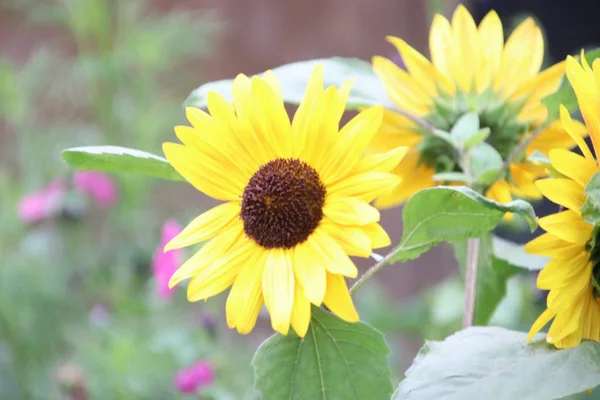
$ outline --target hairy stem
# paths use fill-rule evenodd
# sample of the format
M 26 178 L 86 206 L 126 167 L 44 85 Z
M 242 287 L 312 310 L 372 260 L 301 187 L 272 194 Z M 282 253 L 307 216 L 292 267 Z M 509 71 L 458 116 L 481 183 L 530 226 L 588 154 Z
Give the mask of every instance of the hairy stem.
M 542 124 L 532 131 L 531 134 L 524 138 L 519 144 L 509 155 L 506 159 L 502 167 L 503 172 L 508 170 L 509 166 L 520 154 L 524 152 L 529 144 L 541 134 L 543 130 L 547 128 L 549 124 L 547 123 Z
M 375 264 L 368 269 L 353 285 L 350 290 L 350 294 L 352 295 L 368 280 L 384 266 L 392 256 L 396 254 L 396 251 L 392 251 L 383 257 Z
M 463 317 L 463 328 L 467 328 L 473 325 L 475 311 L 476 301 L 477 277 L 477 271 L 479 256 L 480 242 L 480 238 L 472 238 L 467 241 L 466 273 L 465 282 L 465 305 Z

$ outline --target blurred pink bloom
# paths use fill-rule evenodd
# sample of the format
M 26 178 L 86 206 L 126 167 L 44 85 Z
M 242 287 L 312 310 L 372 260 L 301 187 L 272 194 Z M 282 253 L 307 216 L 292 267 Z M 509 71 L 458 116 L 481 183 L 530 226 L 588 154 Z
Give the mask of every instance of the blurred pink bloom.
M 87 194 L 99 205 L 103 207 L 108 207 L 112 205 L 117 201 L 118 193 L 117 187 L 113 179 L 104 173 L 93 171 L 76 171 L 73 177 L 73 186 L 80 191 Z
M 168 284 L 171 277 L 178 267 L 181 259 L 182 251 L 178 249 L 164 252 L 165 245 L 182 231 L 182 227 L 175 219 L 169 219 L 163 225 L 161 233 L 161 240 L 160 244 L 154 253 L 152 264 L 153 273 L 157 282 L 158 296 L 161 298 L 169 298 L 173 293 L 175 289 L 169 289 Z
M 201 388 L 209 385 L 213 383 L 215 378 L 215 374 L 212 366 L 207 362 L 201 361 L 178 371 L 174 378 L 174 384 L 179 392 L 189 394 L 194 394 Z
M 43 190 L 30 193 L 21 199 L 18 205 L 18 214 L 22 221 L 29 223 L 37 223 L 47 218 L 53 214 L 58 210 L 65 193 L 65 186 L 63 181 L 59 179 L 53 179 Z

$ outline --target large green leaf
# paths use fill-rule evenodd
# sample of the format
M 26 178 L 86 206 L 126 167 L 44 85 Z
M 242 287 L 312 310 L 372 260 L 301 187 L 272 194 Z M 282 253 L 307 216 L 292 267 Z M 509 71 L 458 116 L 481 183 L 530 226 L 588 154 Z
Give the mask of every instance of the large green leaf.
M 403 261 L 415 258 L 441 241 L 456 242 L 480 236 L 494 229 L 507 211 L 524 216 L 533 232 L 537 225 L 534 211 L 531 205 L 525 201 L 519 200 L 504 204 L 493 201 L 466 187 L 445 187 L 441 186 L 422 190 L 411 197 L 405 205 L 403 212 L 403 219 L 404 233 L 400 243 L 387 258 L 387 262 Z
M 569 112 L 574 112 L 578 106 L 577 99 L 573 90 L 569 83 L 568 79 L 565 76 L 556 92 L 547 96 L 542 99 L 542 103 L 548 108 L 548 120 L 551 121 L 559 118 L 559 108 L 561 104 L 564 105 Z M 586 53 L 585 55 L 587 62 L 591 65 L 595 59 L 600 57 L 600 49 L 595 49 Z
M 94 170 L 108 172 L 123 172 L 150 176 L 170 180 L 182 181 L 184 178 L 174 170 L 167 160 L 159 156 L 149 153 L 134 149 L 115 146 L 87 146 L 85 147 L 79 147 L 63 150 L 62 155 L 66 162 L 79 170 Z
M 276 334 L 268 339 L 259 347 L 252 362 L 255 373 L 255 386 L 261 392 L 263 400 L 279 400 L 283 399 L 296 400 L 304 399 L 317 400 L 362 400 L 366 399 L 379 400 L 389 400 L 393 390 L 390 381 L 390 373 L 386 357 L 389 351 L 381 333 L 363 322 L 347 323 L 320 309 L 313 306 L 311 323 L 306 337 L 302 339 L 292 334 L 285 336 Z
M 580 345 L 566 350 L 557 350 L 543 341 L 543 335 L 536 336 L 537 342 L 528 344 L 526 340 L 527 334 L 496 327 L 474 327 L 459 332 L 440 342 L 427 342 L 423 347 L 393 396 L 393 400 L 419 400 L 440 399 L 449 400 L 482 399 L 490 400 L 501 399 L 538 400 L 555 399 L 582 392 L 600 384 L 600 343 L 584 342 Z
M 507 280 L 522 270 L 503 260 L 499 259 L 494 256 L 493 244 L 491 234 L 488 233 L 481 237 L 479 248 L 479 254 L 477 270 L 477 280 L 476 301 L 474 319 L 474 325 L 487 325 L 494 312 L 507 293 Z M 467 242 L 454 243 L 455 255 L 457 259 L 461 273 L 464 276 L 466 264 Z
M 310 76 L 316 65 L 320 63 L 324 64 L 324 82 L 326 87 L 331 85 L 338 87 L 350 79 L 355 79 L 348 101 L 346 109 L 356 109 L 362 106 L 378 105 L 383 104 L 389 108 L 393 107 L 389 101 L 382 83 L 374 72 L 370 63 L 359 59 L 353 58 L 331 57 L 333 58 L 319 59 L 297 62 L 277 67 L 271 70 L 279 80 L 284 101 L 291 104 L 299 104 L 302 99 Z M 232 90 L 233 78 L 204 84 L 193 91 L 183 104 L 204 109 L 207 105 L 208 93 L 213 91 L 221 95 L 228 101 L 232 101 Z

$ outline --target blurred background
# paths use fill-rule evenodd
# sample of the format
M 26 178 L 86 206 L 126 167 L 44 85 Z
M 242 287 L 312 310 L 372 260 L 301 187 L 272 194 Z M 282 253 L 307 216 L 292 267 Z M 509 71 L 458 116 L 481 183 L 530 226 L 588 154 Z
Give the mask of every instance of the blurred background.
M 190 396 L 203 399 L 258 399 L 252 387 L 251 357 L 259 343 L 272 333 L 265 317 L 250 336 L 241 336 L 225 327 L 223 295 L 204 303 L 188 304 L 183 289 L 168 291 L 164 286 L 169 274 L 186 255 L 176 252 L 161 254 L 164 243 L 196 215 L 216 204 L 186 185 L 124 175 L 112 176 L 95 173 L 75 173 L 60 159 L 60 150 L 70 146 L 111 144 L 133 147 L 160 154 L 161 142 L 174 139 L 172 127 L 186 122 L 181 104 L 191 90 L 208 81 L 234 77 L 238 73 L 254 74 L 288 62 L 335 55 L 368 59 L 375 55 L 394 56 L 393 49 L 385 40 L 385 35 L 397 35 L 427 54 L 428 29 L 434 12 L 451 15 L 459 0 L 309 0 L 297 1 L 255 0 L 0 0 L 0 399 L 175 399 Z M 452 251 L 441 245 L 416 261 L 389 267 L 362 289 L 357 299 L 362 318 L 386 333 L 391 349 L 390 362 L 396 384 L 426 338 L 438 340 L 459 329 L 464 298 Z M 491 7 L 499 11 L 507 32 L 528 14 L 537 18 L 551 44 L 546 63 L 555 62 L 585 46 L 600 43 L 588 2 L 482 0 L 465 3 L 479 21 Z M 507 297 L 495 314 L 493 323 L 525 331 L 543 303 L 543 294 L 535 294 L 531 276 L 516 276 L 510 281 Z M 384 212 L 384 224 L 396 243 L 401 235 L 401 209 Z M 503 227 L 502 235 L 521 241 L 528 239 L 520 227 Z M 373 260 L 357 260 L 363 270 Z M 552 211 L 552 205 L 541 205 L 541 213 Z

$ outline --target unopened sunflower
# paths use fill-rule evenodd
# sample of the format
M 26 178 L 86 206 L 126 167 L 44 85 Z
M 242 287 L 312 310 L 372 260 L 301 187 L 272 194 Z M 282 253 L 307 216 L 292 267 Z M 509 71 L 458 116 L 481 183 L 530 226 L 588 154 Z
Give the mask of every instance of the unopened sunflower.
M 538 288 L 550 291 L 547 300 L 547 308 L 534 323 L 529 334 L 529 340 L 545 325 L 552 320 L 546 340 L 560 348 L 573 347 L 584 339 L 600 341 L 600 231 L 582 217 L 582 209 L 587 198 L 584 189 L 594 174 L 600 171 L 597 161 L 600 150 L 600 59 L 593 62 L 593 71 L 582 56 L 582 66 L 573 57 L 567 57 L 567 76 L 577 96 L 580 109 L 591 137 L 596 158 L 578 132 L 565 108 L 561 107 L 561 120 L 563 126 L 576 142 L 583 156 L 562 149 L 550 150 L 550 159 L 553 167 L 562 177 L 538 180 L 536 185 L 543 195 L 564 208 L 561 212 L 539 219 L 539 225 L 547 232 L 527 244 L 525 248 L 529 253 L 552 258 L 540 273 L 537 282 Z
M 287 335 L 290 324 L 298 335 L 305 336 L 310 323 L 311 305 L 325 305 L 342 319 L 353 322 L 359 320 L 344 277 L 357 277 L 357 270 L 349 256 L 369 257 L 373 249 L 388 246 L 391 240 L 378 222 L 381 214 L 369 203 L 398 184 L 400 178 L 390 173 L 406 153 L 407 148 L 397 148 L 383 154 L 364 156 L 365 149 L 381 124 L 383 108 L 374 107 L 360 113 L 339 130 L 339 125 L 351 84 L 323 89 L 323 66 L 318 66 L 312 74 L 303 100 L 290 124 L 277 80 L 270 71 L 263 78 L 240 75 L 234 80 L 232 105 L 212 91 L 208 97 L 208 112 L 189 107 L 186 112 L 192 127 L 178 126 L 174 131 L 183 144 L 165 143 L 163 149 L 170 164 L 199 191 L 224 203 L 197 217 L 164 248 L 169 250 L 207 241 L 202 248 L 178 269 L 169 282 L 172 286 L 189 277 L 188 300 L 196 301 L 216 295 L 231 287 L 226 304 L 227 325 L 244 334 L 252 331 L 263 303 L 268 308 L 273 329 Z
M 544 44 L 541 31 L 532 19 L 528 18 L 517 27 L 505 43 L 502 24 L 496 12 L 488 13 L 478 27 L 465 7 L 461 5 L 455 11 L 451 22 L 439 14 L 434 17 L 429 39 L 430 61 L 401 39 L 394 37 L 387 38 L 399 51 L 407 70 L 402 69 L 390 60 L 380 57 L 373 58 L 373 68 L 382 81 L 390 98 L 398 110 L 385 109 L 382 127 L 370 147 L 372 151 L 388 151 L 398 146 L 408 146 L 411 150 L 394 172 L 402 177 L 402 182 L 393 192 L 377 199 L 376 206 L 389 207 L 402 203 L 418 190 L 435 185 L 433 177 L 436 173 L 460 172 L 458 156 L 450 144 L 423 128 L 407 115 L 419 118 L 438 129 L 449 131 L 461 116 L 469 112 L 478 112 L 481 127 L 491 129 L 487 141 L 505 161 L 526 135 L 546 123 L 547 110 L 540 100 L 557 89 L 564 74 L 564 63 L 559 63 L 540 72 L 544 53 Z M 513 195 L 528 198 L 541 197 L 532 182 L 545 174 L 544 169 L 529 162 L 525 158 L 536 149 L 546 154 L 552 148 L 570 148 L 575 144 L 557 121 L 549 121 L 548 125 L 509 166 L 506 176 L 502 176 L 484 190 L 489 198 L 502 202 L 509 202 Z M 583 134 L 583 126 L 579 124 L 574 127 L 578 133 Z

